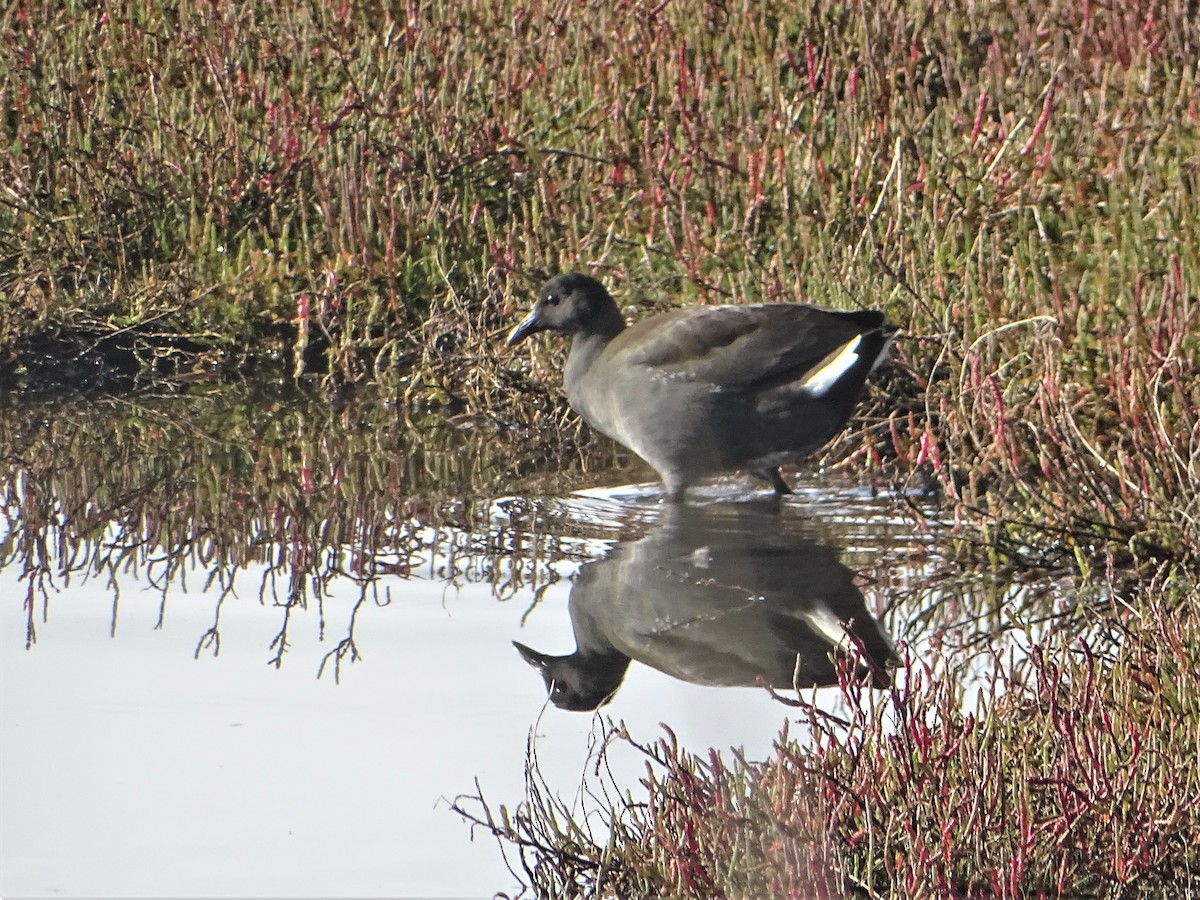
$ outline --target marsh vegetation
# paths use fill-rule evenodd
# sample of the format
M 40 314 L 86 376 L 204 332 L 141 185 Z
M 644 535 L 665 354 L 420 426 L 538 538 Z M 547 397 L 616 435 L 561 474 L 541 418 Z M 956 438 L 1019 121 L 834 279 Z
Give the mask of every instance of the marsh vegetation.
M 617 796 L 606 836 L 590 842 L 533 777 L 526 803 L 501 812 L 482 800 L 468 809 L 510 848 L 519 871 L 544 895 L 1158 896 L 1200 883 L 1200 649 L 1200 31 L 1192 4 L 1053 2 L 815 4 L 548 3 L 358 4 L 94 5 L 17 3 L 1 20 L 0 373 L 9 529 L 0 564 L 28 566 L 31 604 L 42 576 L 65 564 L 38 535 L 75 495 L 67 527 L 85 535 L 137 515 L 138 546 L 241 558 L 272 541 L 293 548 L 288 578 L 311 587 L 312 536 L 368 555 L 404 543 L 394 523 L 447 515 L 467 524 L 471 496 L 554 493 L 584 485 L 616 452 L 581 428 L 560 399 L 561 347 L 536 341 L 508 353 L 501 341 L 543 277 L 568 268 L 595 272 L 630 307 L 774 300 L 884 309 L 904 335 L 852 424 L 817 462 L 894 491 L 898 508 L 936 539 L 938 598 L 951 606 L 966 575 L 1066 589 L 1072 608 L 1040 613 L 1021 660 L 993 659 L 993 688 L 964 698 L 960 673 L 979 658 L 961 648 L 911 663 L 908 680 L 880 693 L 841 683 L 857 713 L 836 722 L 811 704 L 780 711 L 807 723 L 815 742 L 782 737 L 770 760 L 727 759 L 641 739 L 652 767 L 643 790 Z M 300 383 L 337 419 L 385 409 L 341 424 L 338 443 L 267 390 L 211 438 L 188 439 L 138 397 L 161 391 L 195 398 L 243 380 Z M 27 415 L 27 396 L 104 387 L 114 422 L 106 463 L 73 472 L 69 414 Z M 256 454 L 258 429 L 292 430 L 287 454 Z M 105 488 L 110 474 L 136 469 L 149 499 Z M 426 430 L 448 428 L 461 452 L 422 453 Z M 396 490 L 404 468 L 419 470 L 427 488 Z M 346 453 L 370 464 L 340 469 Z M 488 552 L 527 553 L 522 542 Z

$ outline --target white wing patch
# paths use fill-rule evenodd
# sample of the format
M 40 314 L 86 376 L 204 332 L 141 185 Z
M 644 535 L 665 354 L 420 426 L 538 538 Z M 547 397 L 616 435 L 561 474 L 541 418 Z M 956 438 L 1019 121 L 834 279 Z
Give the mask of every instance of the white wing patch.
M 808 374 L 800 386 L 800 390 L 813 397 L 821 397 L 830 391 L 834 386 L 859 360 L 858 349 L 861 342 L 861 335 L 857 335 L 843 346 L 841 350 L 831 358 L 827 357 L 821 366 Z
M 833 647 L 848 650 L 853 646 L 853 641 L 848 637 L 846 625 L 827 608 L 822 606 L 812 610 L 801 613 L 801 617 L 806 620 L 808 624 L 816 634 L 823 638 Z

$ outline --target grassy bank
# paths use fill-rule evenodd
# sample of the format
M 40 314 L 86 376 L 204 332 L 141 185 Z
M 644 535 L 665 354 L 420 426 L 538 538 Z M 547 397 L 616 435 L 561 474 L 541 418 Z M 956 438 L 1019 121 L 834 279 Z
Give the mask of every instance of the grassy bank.
M 410 406 L 475 412 L 545 428 L 561 408 L 544 350 L 507 355 L 498 339 L 544 275 L 564 268 L 592 269 L 637 306 L 772 299 L 884 307 L 906 331 L 902 363 L 865 439 L 841 448 L 930 468 L 955 500 L 1007 514 L 994 542 L 1013 551 L 1030 543 L 1018 520 L 1087 532 L 1085 541 L 1038 538 L 1053 563 L 1114 540 L 1151 555 L 1196 543 L 1197 348 L 1197 163 L 1196 26 L 1177 4 L 1144 4 L 1119 11 L 1050 3 L 939 8 L 914 1 L 860 9 L 824 2 L 806 12 L 647 4 L 519 5 L 494 0 L 391 12 L 368 4 L 240 7 L 15 3 L 3 19 L 4 156 L 0 156 L 0 352 L 6 383 L 36 386 L 53 379 L 64 356 L 86 375 L 108 368 L 166 376 L 263 368 L 383 381 Z M 1084 503 L 1065 523 L 1060 510 Z
M 466 2 L 385 8 L 374 4 L 93 6 L 71 1 L 6 6 L 0 48 L 0 384 L 36 388 L 60 378 L 65 357 L 77 378 L 175 379 L 262 371 L 377 383 L 409 413 L 467 414 L 548 437 L 575 433 L 555 385 L 561 350 L 544 343 L 509 354 L 501 339 L 543 276 L 562 269 L 591 270 L 642 311 L 675 303 L 786 300 L 883 308 L 904 330 L 896 368 L 880 377 L 860 420 L 827 454 L 907 483 L 937 486 L 960 553 L 1007 571 L 1066 573 L 1108 599 L 1097 625 L 1120 638 L 1096 647 L 1064 632 L 1028 665 L 1026 689 L 980 711 L 969 728 L 952 712 L 953 670 L 889 702 L 921 732 L 894 740 L 869 721 L 809 752 L 785 743 L 775 764 L 726 768 L 664 754 L 664 779 L 619 848 L 579 850 L 585 885 L 612 859 L 670 893 L 712 894 L 720 874 L 759 871 L 747 858 L 672 856 L 652 836 L 685 827 L 662 812 L 690 808 L 705 851 L 775 846 L 788 872 L 814 858 L 835 892 L 1120 895 L 1196 874 L 1195 784 L 1177 763 L 1196 758 L 1195 614 L 1200 605 L 1200 108 L 1197 17 L 1181 3 L 832 3 L 780 10 L 764 4 Z M 712 824 L 713 796 L 758 811 Z M 995 820 L 954 813 L 998 803 L 1009 813 Z M 689 806 L 694 775 L 719 792 Z M 734 894 L 777 882 L 733 880 L 723 890 Z M 824 830 L 788 824 L 800 811 Z

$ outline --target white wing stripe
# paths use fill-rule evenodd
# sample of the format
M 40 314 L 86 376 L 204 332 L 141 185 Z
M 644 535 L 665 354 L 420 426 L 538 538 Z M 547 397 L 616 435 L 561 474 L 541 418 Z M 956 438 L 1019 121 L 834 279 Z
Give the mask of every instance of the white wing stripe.
M 848 342 L 835 357 L 820 368 L 810 373 L 801 385 L 801 390 L 811 396 L 819 397 L 829 392 L 842 376 L 857 363 L 859 358 L 857 350 L 861 342 L 861 334 Z

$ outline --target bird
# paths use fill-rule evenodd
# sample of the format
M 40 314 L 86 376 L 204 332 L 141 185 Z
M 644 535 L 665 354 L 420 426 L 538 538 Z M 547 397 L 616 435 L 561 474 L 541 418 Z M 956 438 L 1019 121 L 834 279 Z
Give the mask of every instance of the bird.
M 540 672 L 553 705 L 566 710 L 591 711 L 610 701 L 620 687 L 632 660 L 683 681 L 709 686 L 749 686 L 760 682 L 778 688 L 834 685 L 846 673 L 878 688 L 888 687 L 899 661 L 892 638 L 868 609 L 855 572 L 840 562 L 841 548 L 807 528 L 807 520 L 785 515 L 772 498 L 756 498 L 751 502 L 670 505 L 641 539 L 617 543 L 604 558 L 584 563 L 570 589 L 569 608 L 576 649 L 567 655 L 550 655 L 514 641 L 522 658 Z
M 878 310 L 843 311 L 796 303 L 685 307 L 653 315 L 628 325 L 612 296 L 600 281 L 583 273 L 563 273 L 548 280 L 540 290 L 534 307 L 506 338 L 510 347 L 541 331 L 557 332 L 572 340 L 563 376 L 568 403 L 588 425 L 630 449 L 659 473 L 668 500 L 682 501 L 688 488 L 704 478 L 727 471 L 746 470 L 772 487 L 778 496 L 791 492 L 778 467 L 807 457 L 837 435 L 852 414 L 867 377 L 885 358 L 896 333 Z

